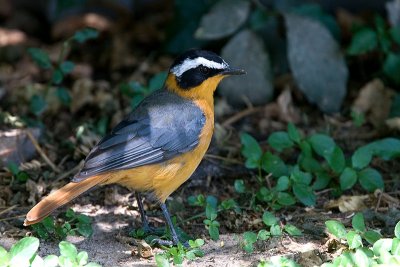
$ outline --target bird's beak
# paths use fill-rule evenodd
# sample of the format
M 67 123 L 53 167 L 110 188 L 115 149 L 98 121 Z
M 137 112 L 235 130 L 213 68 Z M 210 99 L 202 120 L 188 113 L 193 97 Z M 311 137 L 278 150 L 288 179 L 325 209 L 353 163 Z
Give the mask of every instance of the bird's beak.
M 241 75 L 246 74 L 246 71 L 245 71 L 241 69 L 232 68 L 228 67 L 228 68 L 222 71 L 221 74 L 225 76 L 230 75 Z

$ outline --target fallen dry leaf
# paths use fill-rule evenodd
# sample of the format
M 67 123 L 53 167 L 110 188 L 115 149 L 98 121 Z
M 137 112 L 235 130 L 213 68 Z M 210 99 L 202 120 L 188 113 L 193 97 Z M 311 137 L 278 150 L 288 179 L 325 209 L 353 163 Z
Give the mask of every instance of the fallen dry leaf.
M 137 245 L 138 245 L 138 253 L 141 258 L 149 258 L 153 256 L 154 256 L 153 250 L 152 249 L 150 245 L 148 244 L 143 240 L 139 241 Z
M 390 113 L 390 109 L 394 92 L 390 89 L 384 86 L 383 82 L 379 79 L 374 79 L 361 88 L 358 96 L 354 102 L 352 108 L 352 110 L 359 113 L 363 113 L 368 121 L 373 124 L 377 128 L 381 128 L 385 125 L 385 121 Z
M 338 199 L 329 201 L 325 206 L 324 209 L 329 209 L 338 208 L 340 212 L 345 213 L 343 212 L 359 211 L 367 208 L 365 204 L 365 201 L 371 197 L 368 195 L 363 195 L 361 196 L 342 196 Z

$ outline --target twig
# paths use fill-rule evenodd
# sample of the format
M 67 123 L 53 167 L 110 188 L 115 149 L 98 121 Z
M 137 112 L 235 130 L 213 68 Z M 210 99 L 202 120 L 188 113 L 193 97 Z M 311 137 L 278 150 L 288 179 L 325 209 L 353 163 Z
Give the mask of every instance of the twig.
M 19 215 L 11 217 L 0 219 L 0 222 L 5 221 L 6 221 L 19 218 L 24 217 L 25 217 L 25 214 L 20 214 L 22 215 Z
M 17 205 L 13 205 L 13 206 L 7 208 L 1 211 L 0 210 L 0 215 L 1 215 L 15 208 L 16 206 L 17 208 Z
M 28 137 L 35 147 L 35 148 L 40 155 L 47 164 L 51 167 L 54 172 L 59 173 L 62 171 L 49 159 L 45 153 L 41 148 L 36 139 L 28 129 L 26 132 Z
M 227 127 L 239 120 L 247 116 L 264 110 L 264 107 L 250 107 L 250 108 L 243 110 L 239 112 L 225 120 L 222 124 L 223 127 Z
M 57 177 L 56 176 L 55 181 L 58 181 L 63 179 L 67 177 L 72 174 L 77 172 L 82 168 L 83 164 L 82 163 L 84 162 L 82 162 L 80 163 L 73 168 L 68 171 L 65 172 L 61 174 Z
M 241 165 L 243 165 L 243 163 L 237 160 L 229 158 L 224 157 L 217 155 L 211 154 L 207 154 L 206 153 L 205 158 L 214 159 L 225 161 L 231 163 Z

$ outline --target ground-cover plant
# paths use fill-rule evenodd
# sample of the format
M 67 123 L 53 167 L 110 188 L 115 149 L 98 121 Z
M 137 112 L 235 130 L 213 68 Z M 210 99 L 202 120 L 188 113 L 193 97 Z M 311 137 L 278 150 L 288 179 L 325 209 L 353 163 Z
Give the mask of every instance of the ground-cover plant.
M 242 153 L 246 160 L 245 167 L 257 170 L 257 180 L 260 186 L 255 195 L 255 199 L 266 204 L 271 208 L 277 210 L 285 206 L 293 205 L 298 201 L 307 206 L 313 206 L 316 202 L 316 195 L 314 191 L 332 187 L 334 194 L 339 195 L 344 191 L 350 189 L 357 183 L 368 192 L 384 188 L 383 178 L 379 171 L 369 166 L 374 156 L 387 160 L 400 157 L 400 140 L 395 138 L 387 138 L 375 141 L 358 148 L 350 157 L 346 157 L 341 149 L 329 135 L 319 133 L 304 137 L 293 124 L 289 123 L 286 131 L 272 132 L 267 141 L 272 150 L 264 152 L 258 142 L 251 136 L 245 133 L 241 135 Z M 245 194 L 255 194 L 250 191 L 245 191 L 245 182 L 240 180 L 235 182 L 235 188 Z M 293 155 L 298 155 L 294 161 L 286 162 L 282 158 L 289 153 Z
M 204 240 L 200 239 L 193 240 L 188 240 L 189 248 L 185 248 L 182 244 L 168 248 L 169 247 L 163 247 L 165 251 L 155 256 L 156 263 L 158 267 L 166 267 L 171 266 L 171 260 L 174 265 L 181 265 L 185 259 L 189 260 L 193 260 L 197 257 L 201 257 L 204 256 L 204 252 L 200 249 L 204 244 Z
M 52 62 L 49 55 L 45 50 L 38 48 L 29 48 L 28 52 L 32 59 L 39 68 L 46 71 L 50 71 L 51 79 L 48 83 L 45 89 L 41 94 L 37 93 L 33 94 L 30 100 L 30 111 L 39 117 L 45 110 L 47 106 L 46 97 L 47 99 L 49 94 L 55 94 L 60 102 L 65 106 L 69 106 L 71 102 L 71 97 L 67 87 L 61 86 L 66 76 L 72 72 L 75 66 L 74 62 L 66 59 L 70 49 L 74 43 L 81 44 L 89 40 L 97 38 L 99 34 L 97 30 L 89 28 L 85 28 L 77 32 L 71 37 L 64 41 L 62 48 L 59 53 L 57 62 Z
M 266 228 L 267 229 L 262 229 L 257 232 L 259 233 L 249 232 L 245 232 L 242 237 L 240 244 L 243 249 L 248 253 L 253 252 L 254 248 L 254 244 L 258 241 L 265 241 L 270 238 L 277 237 L 282 237 L 284 233 L 285 233 L 291 236 L 301 236 L 302 232 L 298 228 L 291 224 L 287 224 L 283 226 L 275 216 L 269 211 L 265 211 L 262 216 L 262 220 Z
M 241 211 L 238 205 L 234 199 L 229 199 L 225 200 L 218 204 L 218 199 L 213 196 L 209 196 L 205 197 L 204 195 L 200 194 L 197 196 L 189 196 L 188 201 L 189 205 L 194 206 L 203 207 L 206 211 L 195 217 L 204 216 L 205 218 L 203 222 L 210 235 L 211 239 L 215 240 L 219 240 L 219 230 L 220 224 L 217 218 L 219 212 L 230 210 L 234 210 L 236 213 L 240 213 Z
M 335 220 L 330 220 L 325 223 L 328 231 L 330 233 L 340 242 L 346 247 L 342 254 L 329 263 L 325 263 L 323 266 L 327 267 L 342 266 L 400 266 L 400 222 L 397 223 L 394 231 L 395 237 L 391 238 L 383 238 L 379 233 L 372 230 L 367 230 L 365 224 L 363 215 L 360 213 L 356 213 L 352 219 L 352 229 L 346 230 L 345 226 L 340 222 Z
M 281 256 L 275 256 L 273 257 L 272 257 L 268 260 L 261 260 L 257 267 L 297 267 L 301 266 L 291 259 Z
M 75 213 L 72 209 L 68 209 L 62 216 L 66 220 L 62 220 L 62 222 L 59 222 L 50 216 L 45 219 L 39 223 L 31 226 L 35 234 L 42 239 L 56 239 L 60 240 L 64 239 L 69 235 L 81 235 L 85 237 L 91 236 L 93 232 L 92 225 L 91 226 L 92 221 L 91 218 L 85 215 Z
M 93 262 L 88 262 L 88 253 L 85 251 L 78 252 L 77 248 L 72 244 L 63 240 L 59 244 L 60 256 L 52 255 L 48 255 L 43 258 L 36 253 L 39 247 L 39 239 L 34 237 L 24 237 L 11 247 L 10 251 L 8 251 L 4 248 L 0 246 L 0 267 L 55 267 L 59 266 L 64 267 L 78 267 L 82 266 L 91 267 L 98 267 L 102 266 Z
M 400 28 L 395 26 L 389 27 L 385 21 L 381 16 L 377 15 L 375 18 L 373 26 L 359 25 L 354 27 L 354 33 L 350 44 L 347 49 L 347 53 L 352 56 L 362 55 L 371 52 L 375 52 L 379 54 L 381 61 L 381 70 L 385 77 L 398 86 L 400 83 L 400 77 L 398 74 L 400 70 L 400 54 L 398 50 L 400 46 Z
M 137 106 L 144 98 L 156 90 L 160 89 L 163 85 L 167 76 L 167 72 L 160 72 L 151 78 L 146 86 L 136 81 L 130 81 L 126 83 L 122 83 L 119 87 L 122 94 L 125 95 L 131 99 L 131 107 L 133 108 Z

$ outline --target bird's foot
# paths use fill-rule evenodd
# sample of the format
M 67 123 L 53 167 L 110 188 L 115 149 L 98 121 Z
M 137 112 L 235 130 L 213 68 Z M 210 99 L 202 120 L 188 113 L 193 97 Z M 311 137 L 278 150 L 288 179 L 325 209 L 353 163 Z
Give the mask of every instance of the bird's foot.
M 183 243 L 178 240 L 166 240 L 158 238 L 156 238 L 152 240 L 152 242 L 154 245 L 165 246 L 176 246 L 180 243 L 186 248 L 190 248 L 190 246 L 188 242 L 187 241 L 183 242 Z

